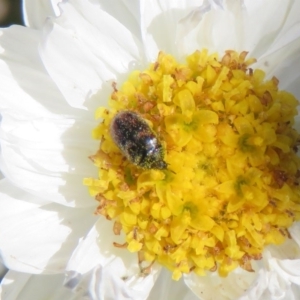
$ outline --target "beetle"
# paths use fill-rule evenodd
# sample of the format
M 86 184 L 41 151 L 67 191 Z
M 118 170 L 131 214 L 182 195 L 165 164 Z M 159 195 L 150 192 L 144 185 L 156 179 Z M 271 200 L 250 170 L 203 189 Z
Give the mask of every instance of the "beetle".
M 167 164 L 164 160 L 164 150 L 159 140 L 154 132 L 143 118 L 135 112 L 129 110 L 125 110 L 117 113 L 112 120 L 110 127 L 110 134 L 114 142 L 120 150 L 123 155 L 133 164 L 144 169 L 167 169 Z

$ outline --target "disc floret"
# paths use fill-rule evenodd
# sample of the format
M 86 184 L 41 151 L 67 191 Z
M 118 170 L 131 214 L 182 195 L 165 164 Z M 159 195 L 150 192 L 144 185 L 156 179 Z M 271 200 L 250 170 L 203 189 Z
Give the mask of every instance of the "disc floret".
M 115 222 L 115 235 L 123 231 L 126 236 L 125 247 L 151 263 L 156 261 L 171 270 L 176 281 L 184 273 L 194 272 L 203 276 L 209 271 L 218 271 L 222 277 L 239 266 L 249 271 L 253 271 L 250 261 L 260 259 L 265 245 L 280 244 L 289 237 L 288 228 L 293 222 L 300 219 L 300 191 L 299 187 L 300 161 L 296 154 L 300 136 L 293 128 L 298 102 L 290 93 L 278 90 L 278 78 L 264 80 L 265 75 L 262 70 L 253 70 L 249 67 L 255 60 L 246 58 L 247 52 L 238 53 L 228 50 L 220 60 L 217 54 L 210 54 L 205 49 L 189 55 L 184 64 L 179 63 L 169 54 L 159 53 L 157 61 L 144 71 L 134 71 L 120 89 L 115 88 L 109 100 L 109 109 L 101 107 L 96 112 L 96 117 L 103 119 L 92 135 L 101 141 L 99 151 L 91 158 L 99 170 L 99 178 L 86 178 L 83 183 L 89 187 L 90 194 L 100 203 L 96 212 Z M 130 110 L 139 114 L 157 135 L 162 143 L 167 168 L 162 170 L 144 169 L 129 162 L 112 140 L 109 129 L 110 124 L 115 115 L 121 110 Z

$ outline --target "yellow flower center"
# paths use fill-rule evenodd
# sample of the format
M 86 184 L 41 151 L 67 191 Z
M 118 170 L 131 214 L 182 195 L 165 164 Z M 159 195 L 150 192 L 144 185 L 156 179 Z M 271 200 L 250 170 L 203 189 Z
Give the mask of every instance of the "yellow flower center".
M 134 71 L 119 90 L 114 84 L 114 90 L 109 100 L 109 109 L 101 107 L 96 111 L 96 118 L 102 118 L 101 124 L 93 131 L 93 137 L 101 141 L 99 151 L 91 157 L 99 172 L 99 178 L 86 178 L 83 183 L 88 186 L 90 194 L 100 202 L 96 213 L 114 221 L 114 234 L 125 233 L 126 239 L 123 246 L 132 252 L 138 252 L 140 261 L 158 262 L 173 272 L 173 279 L 178 280 L 183 273 L 193 272 L 203 276 L 208 271 L 218 271 L 222 277 L 239 266 L 252 272 L 251 260 L 259 260 L 265 246 L 269 244 L 279 244 L 289 237 L 287 229 L 293 222 L 300 219 L 300 191 L 299 187 L 300 161 L 296 154 L 299 141 L 299 134 L 292 128 L 298 102 L 290 93 L 278 90 L 278 80 L 274 77 L 266 82 L 264 71 L 248 68 L 256 59 L 246 59 L 247 52 L 238 53 L 228 50 L 220 60 L 217 54 L 210 54 L 205 49 L 189 55 L 184 64 L 179 63 L 170 55 L 159 53 L 157 61 L 144 71 Z M 143 168 L 126 158 L 123 149 L 113 141 L 111 123 L 119 111 L 132 111 L 145 121 L 163 147 L 163 158 L 167 165 L 165 169 Z M 138 146 L 140 140 L 136 140 L 134 146 Z

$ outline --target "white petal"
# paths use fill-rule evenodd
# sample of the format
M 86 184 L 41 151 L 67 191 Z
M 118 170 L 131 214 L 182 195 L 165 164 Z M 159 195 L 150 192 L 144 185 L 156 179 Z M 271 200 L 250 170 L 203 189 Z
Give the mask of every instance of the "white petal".
M 5 175 L 18 186 L 34 194 L 40 198 L 72 206 L 94 206 L 94 202 L 89 196 L 86 188 L 82 184 L 83 178 L 96 174 L 96 170 L 87 158 L 97 149 L 97 142 L 90 137 L 92 129 L 97 125 L 93 120 L 93 110 L 88 112 L 72 108 L 68 105 L 47 73 L 39 57 L 37 48 L 39 40 L 39 32 L 19 26 L 15 26 L 4 31 L 0 39 L 0 44 L 3 49 L 0 62 L 0 78 L 2 85 L 0 92 L 0 106 L 2 117 L 0 133 L 1 154 L 0 159 L 0 168 Z
M 37 273 L 45 272 L 50 273 L 60 272 L 64 269 L 71 254 L 82 236 L 84 236 L 95 220 L 90 209 L 80 209 L 70 208 L 56 204 L 49 204 L 41 205 L 29 201 L 31 196 L 10 185 L 11 193 L 4 193 L 0 190 L 0 248 L 2 252 L 3 260 L 8 268 L 24 272 Z M 18 198 L 14 197 L 18 194 Z
M 283 3 L 279 0 L 277 5 L 272 0 L 268 0 L 260 10 L 254 10 L 255 15 L 261 14 L 266 20 L 265 25 L 269 27 L 268 38 L 264 39 L 262 36 L 260 42 L 267 41 L 264 48 L 257 46 L 260 50 L 259 60 L 256 66 L 265 70 L 270 79 L 274 74 L 280 81 L 280 89 L 286 89 L 294 94 L 299 100 L 300 96 L 300 91 L 299 87 L 300 81 L 299 73 L 300 63 L 300 15 L 297 13 L 300 9 L 300 1 L 286 1 Z M 264 25 L 257 20 L 256 24 Z M 249 0 L 248 0 L 250 7 L 251 5 Z M 266 31 L 263 27 L 262 30 Z M 251 29 L 253 30 L 253 25 Z
M 300 222 L 295 222 L 289 229 L 289 231 L 293 239 L 297 244 L 299 247 L 300 249 Z
M 266 250 L 265 256 L 271 255 L 269 256 L 280 260 L 283 259 L 300 259 L 300 248 L 296 241 L 293 239 L 287 239 L 283 244 L 279 245 L 272 245 L 267 247 Z
M 291 288 L 287 291 L 287 296 L 285 297 L 289 300 L 298 300 L 300 297 L 300 286 L 298 285 L 292 284 Z
M 266 275 L 263 280 L 267 280 L 267 285 L 260 299 L 264 300 L 265 299 L 299 299 L 300 293 L 300 276 L 299 271 L 300 265 L 300 246 L 292 239 L 288 239 L 282 245 L 274 246 L 268 246 L 263 253 L 263 268 L 265 271 Z M 245 296 L 253 295 L 252 288 L 251 286 L 245 294 Z M 256 299 L 258 298 L 244 297 L 243 299 Z M 298 227 L 293 224 L 292 228 Z
M 292 93 L 300 100 L 300 77 L 299 72 L 300 64 L 300 25 L 298 30 L 299 32 L 299 36 L 292 41 L 278 49 L 272 49 L 272 52 L 269 52 L 262 57 L 261 58 L 256 65 L 258 68 L 262 68 L 267 72 L 268 78 L 275 76 L 279 79 L 279 87 L 288 91 Z
M 98 263 L 102 264 L 106 264 L 106 259 L 102 255 L 99 250 L 99 244 L 101 247 L 105 247 L 109 244 L 105 244 L 101 239 L 98 243 L 99 236 L 99 232 L 97 231 L 95 226 L 93 226 L 86 237 L 82 240 L 81 240 L 79 244 L 73 253 L 68 263 L 67 269 L 71 271 L 75 271 L 79 273 L 86 273 L 95 267 Z M 104 225 L 101 231 L 103 236 L 106 234 L 109 236 L 109 234 L 112 230 L 110 222 L 106 222 L 101 219 L 97 220 L 97 224 L 104 223 Z
M 74 252 L 68 264 L 68 270 L 75 271 L 81 273 L 85 273 L 89 271 L 98 264 L 105 266 L 117 257 L 121 257 L 127 265 L 127 273 L 120 276 L 128 276 L 138 272 L 137 257 L 136 253 L 131 253 L 127 250 L 118 248 L 113 246 L 113 242 L 116 242 L 120 244 L 124 243 L 124 235 L 116 236 L 113 232 L 113 221 L 109 221 L 100 215 L 96 223 L 85 238 L 80 243 Z
M 54 20 L 49 20 L 46 29 L 46 35 L 45 40 L 41 49 L 41 55 L 44 63 L 49 73 L 69 103 L 75 107 L 82 107 L 87 105 L 85 102 L 88 97 L 93 94 L 110 80 L 116 80 L 116 76 L 127 72 L 129 68 L 134 66 L 135 62 L 139 60 L 139 50 L 136 39 L 132 35 L 124 26 L 101 9 L 100 5 L 81 0 L 72 0 L 61 5 L 62 13 L 60 17 Z M 107 98 L 103 94 L 98 105 L 107 103 Z
M 13 185 L 7 178 L 4 178 L 0 180 L 0 193 L 3 195 L 7 195 L 12 198 L 15 199 L 22 199 L 22 201 L 25 201 L 29 203 L 40 205 L 50 204 L 52 202 L 47 200 L 38 198 L 28 193 L 27 193 Z
M 34 275 L 12 271 L 9 271 L 3 280 L 1 284 L 2 291 L 1 292 L 1 299 L 7 300 L 38 299 L 43 299 L 60 300 L 64 299 L 73 300 L 77 299 L 80 300 L 88 300 L 85 298 L 80 298 L 73 294 L 70 290 L 63 286 L 64 274 L 52 275 Z
M 18 186 L 42 199 L 71 206 L 95 206 L 95 201 L 88 195 L 87 188 L 82 184 L 83 178 L 94 175 L 96 170 L 88 158 L 94 151 L 90 145 L 94 145 L 96 147 L 89 136 L 91 131 L 90 124 L 82 121 L 84 120 L 69 118 L 41 118 L 37 116 L 35 119 L 21 120 L 13 111 L 11 115 L 8 111 L 7 113 L 3 113 L 3 118 L 0 132 L 1 152 L 1 168 L 5 175 Z
M 94 2 L 100 4 L 101 8 L 108 13 L 114 18 L 123 24 L 135 37 L 139 38 L 141 33 L 139 24 L 140 16 L 140 10 L 139 8 L 140 4 L 140 0 L 109 0 L 111 1 L 103 0 L 97 0 Z
M 239 268 L 230 273 L 227 277 L 224 278 L 219 276 L 217 272 L 213 273 L 208 273 L 207 276 L 201 277 L 193 273 L 185 276 L 184 277 L 185 282 L 189 287 L 199 298 L 203 300 L 216 299 L 229 300 L 236 299 L 241 296 L 248 289 L 251 284 L 253 284 L 258 277 L 259 276 L 263 278 L 263 274 L 256 272 L 251 273 Z M 262 289 L 262 288 L 258 286 L 255 294 L 258 295 Z M 253 268 L 255 268 L 258 272 L 258 267 L 253 264 Z M 261 281 L 257 281 L 257 285 L 262 285 Z
M 3 278 L 6 274 L 8 271 L 8 270 L 4 264 L 3 265 L 3 260 L 1 256 L 0 259 L 0 284 Z M 0 298 L 1 300 L 1 296 Z
M 291 0 L 283 2 L 279 0 L 267 0 L 263 2 L 255 0 L 255 1 L 246 0 L 244 3 L 247 17 L 244 25 L 245 27 L 245 46 L 247 44 L 252 56 L 253 55 L 258 58 L 263 55 L 269 54 L 267 52 L 272 52 L 287 44 L 299 36 L 300 34 L 296 28 L 300 25 L 298 23 L 300 19 L 297 13 L 299 9 L 299 1 L 291 1 Z M 293 35 L 292 31 L 298 33 Z
M 270 271 L 272 272 L 268 272 L 268 287 L 265 291 L 261 298 L 261 300 L 267 299 L 271 299 L 278 300 L 284 299 L 288 300 L 293 299 L 299 299 L 300 293 L 300 289 L 299 285 L 292 284 L 288 281 L 285 280 L 281 275 L 281 274 L 276 271 Z
M 291 260 L 285 259 L 287 260 L 282 260 L 278 261 L 278 265 L 280 268 L 281 269 L 279 274 L 282 276 L 286 276 L 289 281 L 294 283 L 300 286 L 300 259 L 296 260 Z
M 167 300 L 165 299 L 195 300 L 199 299 L 184 283 L 183 279 L 176 281 L 172 280 L 172 275 L 170 271 L 163 269 L 160 274 L 155 283 L 147 300 Z
M 67 269 L 69 273 L 68 285 L 75 289 L 83 289 L 82 284 L 87 285 L 86 281 L 90 281 L 90 287 L 85 287 L 85 289 L 93 290 L 95 294 L 95 299 L 146 299 L 158 275 L 160 267 L 155 264 L 152 268 L 151 274 L 145 277 L 141 276 L 140 269 L 138 265 L 138 258 L 136 253 L 130 253 L 125 249 L 117 248 L 113 246 L 113 242 L 124 243 L 124 238 L 115 236 L 112 229 L 113 222 L 107 220 L 100 216 L 99 219 L 86 238 L 82 240 L 73 254 L 68 264 Z
M 214 1 L 204 0 L 201 5 L 188 14 L 179 21 L 178 26 L 176 40 L 179 49 L 178 50 L 181 57 L 201 49 L 206 48 L 211 52 L 217 52 L 222 53 L 228 49 L 233 49 L 238 51 L 245 50 L 241 46 L 242 41 L 244 41 L 244 36 L 239 32 L 242 30 L 241 25 L 241 21 L 243 17 L 241 1 Z
M 274 300 L 284 299 L 286 295 L 286 291 L 288 290 L 288 287 L 284 281 L 279 277 L 277 272 L 271 272 L 269 275 L 268 287 L 268 291 L 270 295 L 269 297 Z
M 249 55 L 257 58 L 274 52 L 284 45 L 287 45 L 300 36 L 299 25 L 299 1 L 289 1 L 271 0 L 261 1 L 257 0 L 237 1 L 228 0 L 226 1 L 207 1 L 200 6 L 180 21 L 178 31 L 182 33 L 177 36 L 177 42 L 180 48 L 181 56 L 193 52 L 198 49 L 207 48 L 211 52 L 216 51 L 222 54 L 225 50 L 232 49 L 239 51 L 250 51 Z
M 54 113 L 63 112 L 68 106 L 64 101 L 64 99 L 54 84 L 49 77 L 39 57 L 38 50 L 38 45 L 40 38 L 40 32 L 20 26 L 12 26 L 6 29 L 0 30 L 0 67 L 1 91 L 0 104 L 1 112 L 5 110 L 20 110 L 25 116 L 40 115 L 44 116 L 45 114 L 50 115 Z
M 120 276 L 124 272 L 126 268 L 121 258 L 116 258 L 105 267 L 98 265 L 87 273 L 81 274 L 73 272 L 69 272 L 65 285 L 70 288 L 76 293 L 85 296 L 89 295 L 89 299 L 98 300 L 106 299 L 107 300 L 146 300 L 155 280 L 155 276 L 151 274 L 145 277 L 143 276 L 137 277 L 133 283 L 130 277 Z
M 259 300 L 259 299 L 263 300 L 265 296 L 268 285 L 269 284 L 268 279 L 269 273 L 265 270 L 263 268 L 259 270 L 256 278 L 246 291 L 242 296 L 237 299 L 242 300 Z
M 48 16 L 54 16 L 59 14 L 58 6 L 56 5 L 62 0 L 38 0 L 40 1 L 32 0 L 23 0 L 23 12 L 24 22 L 26 26 L 34 28 L 39 29 L 43 26 Z
M 294 240 L 290 239 L 283 244 L 278 246 L 274 246 L 268 247 L 265 251 L 264 258 L 267 266 L 269 270 L 274 271 L 286 282 L 290 284 L 294 283 L 300 286 L 300 248 L 298 244 Z
M 144 52 L 148 61 L 155 61 L 160 50 L 177 56 L 178 51 L 177 49 L 180 45 L 182 41 L 174 42 L 174 40 L 176 33 L 176 26 L 179 20 L 185 16 L 191 9 L 199 5 L 199 1 L 186 1 L 182 0 L 170 1 L 159 1 L 157 0 L 153 1 L 140 1 L 140 22 L 142 37 L 144 48 Z

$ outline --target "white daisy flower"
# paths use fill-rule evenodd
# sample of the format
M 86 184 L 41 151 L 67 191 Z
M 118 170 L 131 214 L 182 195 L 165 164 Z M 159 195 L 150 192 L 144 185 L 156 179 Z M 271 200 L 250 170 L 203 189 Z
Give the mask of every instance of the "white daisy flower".
M 0 131 L 0 169 L 5 178 L 0 181 L 0 249 L 5 264 L 10 270 L 4 278 L 1 292 L 4 299 L 34 299 L 35 287 L 47 282 L 48 289 L 37 291 L 41 297 L 51 292 L 54 299 L 137 299 L 298 299 L 300 295 L 300 265 L 298 161 L 292 149 L 297 147 L 296 133 L 292 128 L 295 98 L 277 90 L 285 90 L 300 99 L 299 80 L 300 32 L 299 1 L 208 0 L 200 1 L 131 1 L 77 0 L 64 1 L 56 8 L 57 1 L 41 1 L 39 6 L 29 0 L 24 2 L 26 27 L 14 26 L 0 31 L 0 74 L 1 78 L 0 101 L 1 124 Z M 139 102 L 143 103 L 144 114 L 152 109 L 142 98 L 136 97 L 133 107 L 120 101 L 123 92 L 127 100 L 136 69 L 148 88 L 163 67 L 185 72 L 175 74 L 163 73 L 165 80 L 177 80 L 176 84 L 163 89 L 159 112 L 165 119 L 161 131 L 166 167 L 154 171 L 148 163 L 140 169 L 142 160 L 131 154 L 119 143 L 120 149 L 112 145 L 106 126 L 118 110 L 132 108 L 139 112 Z M 179 96 L 168 98 L 181 83 L 190 87 L 190 94 L 195 84 L 202 84 L 208 96 L 219 91 L 215 84 L 222 69 L 226 73 L 220 84 L 237 75 L 247 79 L 247 97 L 262 90 L 261 101 L 236 106 L 230 102 L 213 104 L 214 98 L 206 97 L 204 102 L 208 125 L 201 127 L 201 133 L 207 140 L 195 137 L 196 133 L 186 135 L 168 116 L 183 111 L 186 124 L 192 124 L 194 116 L 199 115 L 199 105 L 188 97 Z M 216 197 L 211 197 L 202 223 L 191 213 L 200 209 L 191 192 L 199 193 L 204 190 L 187 182 L 189 167 L 179 154 L 186 150 L 200 162 L 199 150 L 200 144 L 206 159 L 217 141 L 224 143 L 223 153 L 232 153 L 232 137 L 246 154 L 237 160 L 228 159 L 226 172 L 216 176 L 218 184 L 211 177 L 205 184 L 214 189 Z M 153 181 L 162 183 L 167 173 L 177 180 L 177 194 L 185 204 L 181 210 L 174 195 L 170 202 L 168 188 L 152 189 Z M 125 169 L 144 187 L 130 190 L 138 201 L 129 198 Z M 89 137 L 92 130 L 95 137 L 102 137 L 108 158 L 99 159 L 99 142 Z M 214 133 L 222 116 L 215 112 L 226 111 L 225 119 L 231 122 L 222 132 Z M 263 116 L 272 126 L 266 125 L 262 135 L 253 124 Z M 206 54 L 205 74 L 193 63 L 196 57 L 203 59 Z M 95 111 L 98 116 L 110 115 L 103 128 L 94 117 Z M 223 178 L 238 174 L 239 181 L 224 185 Z M 192 70 L 204 79 L 185 82 Z M 139 207 L 146 191 L 151 208 Z M 232 219 L 219 223 L 220 212 L 231 214 Z M 250 110 L 255 116 L 251 124 L 242 117 Z M 251 222 L 246 221 L 239 228 L 238 221 L 251 213 Z M 251 67 L 243 51 L 258 61 Z M 104 168 L 102 163 L 112 163 L 124 169 Z M 266 74 L 266 84 L 258 80 L 262 72 L 254 69 L 262 69 Z M 227 207 L 214 206 L 216 198 L 226 202 Z M 122 202 L 115 202 L 114 191 L 125 192 L 119 198 Z M 141 215 L 153 225 L 142 225 Z M 89 195 L 83 180 L 98 201 Z M 160 124 L 150 118 L 154 130 Z M 189 202 L 180 194 L 191 194 Z M 270 171 L 270 166 L 281 166 L 284 171 L 274 168 Z M 266 167 L 265 160 L 266 151 L 270 164 Z M 222 88 L 232 93 L 231 85 Z M 267 93 L 266 86 L 272 86 L 272 91 Z M 244 168 L 245 174 L 238 173 L 239 168 Z M 45 15 L 53 15 L 44 23 Z M 92 157 L 99 171 L 88 158 Z M 246 91 L 240 87 L 236 91 L 240 93 Z M 121 184 L 116 175 L 123 176 Z M 66 287 L 73 289 L 72 297 Z M 250 149 L 259 149 L 253 155 Z M 191 64 L 184 63 L 187 56 Z M 281 126 L 273 130 L 276 122 Z M 207 106 L 214 111 L 207 113 Z M 297 115 L 295 125 L 299 127 Z M 124 180 L 127 186 L 122 190 Z

